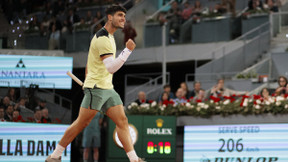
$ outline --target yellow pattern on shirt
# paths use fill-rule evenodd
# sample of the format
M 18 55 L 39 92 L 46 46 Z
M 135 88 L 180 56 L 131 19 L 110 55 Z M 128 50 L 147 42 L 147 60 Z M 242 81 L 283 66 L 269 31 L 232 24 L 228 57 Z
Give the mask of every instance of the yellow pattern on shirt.
M 115 41 L 113 35 L 109 34 L 107 38 L 107 36 L 99 36 L 97 39 L 96 33 L 95 35 L 91 41 L 90 46 L 87 62 L 87 73 L 84 85 L 85 88 L 93 88 L 95 84 L 97 88 L 106 89 L 112 89 L 113 87 L 112 81 L 113 75 L 108 72 L 103 62 L 100 57 L 101 55 L 106 54 L 113 54 L 114 59 L 115 58 L 116 48 Z

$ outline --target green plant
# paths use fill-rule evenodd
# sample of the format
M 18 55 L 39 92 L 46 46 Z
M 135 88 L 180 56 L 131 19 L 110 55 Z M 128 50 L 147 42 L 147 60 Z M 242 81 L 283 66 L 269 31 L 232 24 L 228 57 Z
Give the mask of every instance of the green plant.
M 236 75 L 236 78 L 239 79 L 244 79 L 257 78 L 258 76 L 258 74 L 253 70 L 254 71 L 250 71 L 247 73 L 240 73 Z
M 149 104 L 145 104 L 139 105 L 135 103 L 131 103 L 126 110 L 127 113 L 133 115 L 137 114 L 148 115 L 166 115 L 181 116 L 186 115 L 200 117 L 208 118 L 214 115 L 218 115 L 227 116 L 236 114 L 247 115 L 255 115 L 271 113 L 272 114 L 288 114 L 288 96 L 282 97 L 280 96 L 276 97 L 272 97 L 268 100 L 264 100 L 258 95 L 251 96 L 253 97 L 244 96 L 235 100 L 236 97 L 227 97 L 220 101 L 220 98 L 214 98 L 210 100 L 203 102 L 192 102 L 192 101 L 182 104 L 174 104 L 160 105 L 155 102 Z

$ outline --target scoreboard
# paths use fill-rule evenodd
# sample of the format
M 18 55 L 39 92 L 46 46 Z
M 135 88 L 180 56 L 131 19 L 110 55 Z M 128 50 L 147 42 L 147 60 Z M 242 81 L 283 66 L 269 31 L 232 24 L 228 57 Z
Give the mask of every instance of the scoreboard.
M 129 128 L 131 136 L 134 146 L 136 152 L 139 157 L 143 157 L 146 160 L 150 162 L 175 162 L 176 156 L 176 117 L 170 116 L 147 116 L 135 115 L 133 116 L 128 116 Z M 107 159 L 106 157 L 107 162 L 127 162 L 129 161 L 121 143 L 115 130 L 115 124 L 109 119 L 108 128 L 108 138 Z
M 185 126 L 184 131 L 184 162 L 288 162 L 288 124 L 248 124 L 242 125 L 238 125 L 216 125 L 194 126 Z

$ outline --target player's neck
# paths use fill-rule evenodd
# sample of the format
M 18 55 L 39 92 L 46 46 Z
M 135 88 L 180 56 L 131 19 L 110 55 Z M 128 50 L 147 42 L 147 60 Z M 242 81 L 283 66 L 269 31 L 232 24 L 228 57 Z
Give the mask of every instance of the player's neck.
M 117 28 L 115 28 L 112 24 L 108 23 L 106 23 L 104 27 L 108 32 L 109 33 L 112 35 L 116 32 Z

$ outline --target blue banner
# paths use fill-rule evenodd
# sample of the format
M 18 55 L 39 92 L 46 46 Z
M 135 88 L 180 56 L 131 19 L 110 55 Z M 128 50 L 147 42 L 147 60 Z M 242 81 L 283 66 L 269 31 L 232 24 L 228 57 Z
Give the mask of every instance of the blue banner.
M 30 162 L 44 162 L 47 156 L 51 154 L 60 140 L 69 125 L 52 124 L 28 123 L 0 122 L 0 162 L 25 162 L 29 161 Z M 62 162 L 70 162 L 71 147 L 69 144 L 62 156 Z
M 72 71 L 73 61 L 73 57 L 63 57 L 41 56 L 35 56 L 13 55 L 0 55 L 0 86 L 4 87 L 8 86 L 13 87 L 28 86 L 31 84 L 35 84 L 42 88 L 70 89 L 72 85 L 72 81 L 70 77 L 65 73 L 68 71 Z

